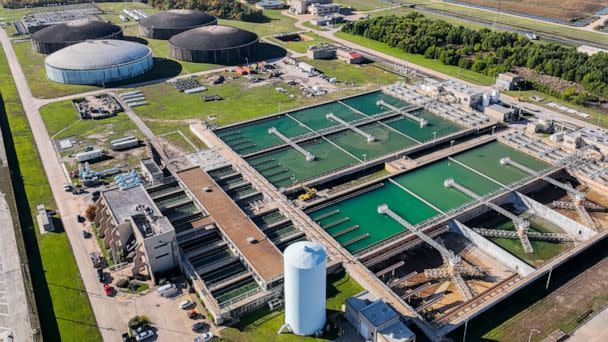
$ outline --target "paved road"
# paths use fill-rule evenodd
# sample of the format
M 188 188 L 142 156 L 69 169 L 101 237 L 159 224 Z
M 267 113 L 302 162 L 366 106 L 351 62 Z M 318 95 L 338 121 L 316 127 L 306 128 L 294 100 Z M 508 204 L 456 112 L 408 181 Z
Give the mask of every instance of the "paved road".
M 92 266 L 88 255 L 91 250 L 94 239 L 84 240 L 79 236 L 83 226 L 77 222 L 76 215 L 82 212 L 83 204 L 80 198 L 64 191 L 63 186 L 67 180 L 57 156 L 54 150 L 52 141 L 46 129 L 24 75 L 5 30 L 0 29 L 0 41 L 3 47 L 20 97 L 43 165 L 44 171 L 50 184 L 54 197 L 65 231 L 68 236 L 78 267 L 90 299 L 93 310 L 104 340 L 113 341 L 120 339 L 121 328 L 125 327 L 125 319 L 117 314 L 114 304 L 105 297 L 102 288 L 99 284 L 95 270 Z
M 608 307 L 584 325 L 574 332 L 571 336 L 567 341 L 574 342 L 603 342 L 608 341 Z
M 29 312 L 20 260 L 13 228 L 14 227 L 10 211 L 7 204 L 4 194 L 0 192 L 0 306 L 0 333 L 7 331 L 11 331 L 16 341 L 33 341 Z
M 126 114 L 142 133 L 149 139 L 154 139 L 156 136 L 137 115 L 129 105 L 125 102 L 117 95 L 115 94 L 114 98 L 118 101 L 121 106 Z

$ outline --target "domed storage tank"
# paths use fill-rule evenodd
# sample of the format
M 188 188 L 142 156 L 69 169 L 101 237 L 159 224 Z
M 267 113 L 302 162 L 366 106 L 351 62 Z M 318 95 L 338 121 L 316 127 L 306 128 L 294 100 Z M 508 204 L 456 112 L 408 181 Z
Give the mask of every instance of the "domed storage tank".
M 288 246 L 284 253 L 284 278 L 285 300 L 285 327 L 295 334 L 300 335 L 312 335 L 322 330 L 326 321 L 326 264 L 327 254 L 325 248 L 319 244 L 307 241 L 301 241 Z
M 153 67 L 153 58 L 151 49 L 145 45 L 133 42 L 121 40 L 91 40 L 66 47 L 49 55 L 45 59 L 45 66 L 47 78 L 58 83 L 72 84 L 103 85 L 136 77 L 145 73 Z
M 114 39 L 123 39 L 122 27 L 110 23 L 94 20 L 86 19 L 82 19 L 49 26 L 32 34 L 31 38 L 33 48 L 36 52 L 44 54 L 49 54 L 68 46 L 89 40 Z
M 217 20 L 214 16 L 195 10 L 173 9 L 165 12 L 161 12 L 150 16 L 139 21 L 139 26 L 141 35 L 147 38 L 166 40 L 179 33 L 198 27 L 217 24 Z
M 181 61 L 230 65 L 245 63 L 256 58 L 259 44 L 259 39 L 256 33 L 229 26 L 218 25 L 195 28 L 173 36 L 169 41 L 171 57 Z

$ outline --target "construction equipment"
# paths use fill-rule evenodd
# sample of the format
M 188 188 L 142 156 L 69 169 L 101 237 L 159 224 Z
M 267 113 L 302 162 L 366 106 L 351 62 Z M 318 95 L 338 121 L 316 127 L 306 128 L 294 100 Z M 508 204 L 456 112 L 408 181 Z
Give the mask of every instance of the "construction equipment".
M 300 195 L 299 194 L 298 200 L 303 202 L 307 201 L 311 199 L 316 195 L 317 191 L 315 188 L 310 188 L 303 184 L 302 185 L 302 190 L 306 192 Z

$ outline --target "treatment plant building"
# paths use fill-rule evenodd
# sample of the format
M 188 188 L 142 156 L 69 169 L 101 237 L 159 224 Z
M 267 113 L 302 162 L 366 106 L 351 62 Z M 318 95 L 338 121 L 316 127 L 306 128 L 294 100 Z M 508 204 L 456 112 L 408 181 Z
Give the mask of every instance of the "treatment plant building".
M 191 29 L 203 26 L 214 25 L 217 23 L 217 19 L 213 16 L 204 13 L 199 11 L 191 10 L 180 10 L 182 9 L 163 12 L 150 16 L 139 21 L 139 26 L 141 35 L 147 38 L 167 40 L 175 35 Z
M 55 52 L 46 57 L 45 64 L 47 78 L 56 82 L 70 84 L 102 85 L 135 77 L 143 74 L 153 67 L 153 59 L 151 49 L 143 44 L 120 40 L 95 40 L 75 44 Z
M 214 25 L 192 29 L 174 36 L 169 40 L 171 57 L 180 60 L 190 62 L 208 63 L 230 65 L 244 63 L 249 59 L 255 58 L 257 53 L 259 42 L 259 38 L 255 33 L 229 26 Z
M 95 20 L 86 19 L 82 19 L 49 26 L 32 34 L 32 46 L 35 52 L 45 54 L 49 54 L 68 46 L 89 40 L 108 39 L 123 39 L 122 27 L 113 24 Z

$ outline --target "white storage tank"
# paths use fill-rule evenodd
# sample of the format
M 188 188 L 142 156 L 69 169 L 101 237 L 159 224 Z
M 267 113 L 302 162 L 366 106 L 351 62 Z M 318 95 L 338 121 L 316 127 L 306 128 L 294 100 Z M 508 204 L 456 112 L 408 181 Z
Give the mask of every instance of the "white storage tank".
M 326 264 L 327 254 L 325 248 L 320 244 L 307 241 L 301 241 L 288 246 L 284 253 L 285 324 L 281 331 L 286 328 L 296 335 L 312 335 L 323 330 L 326 320 Z

